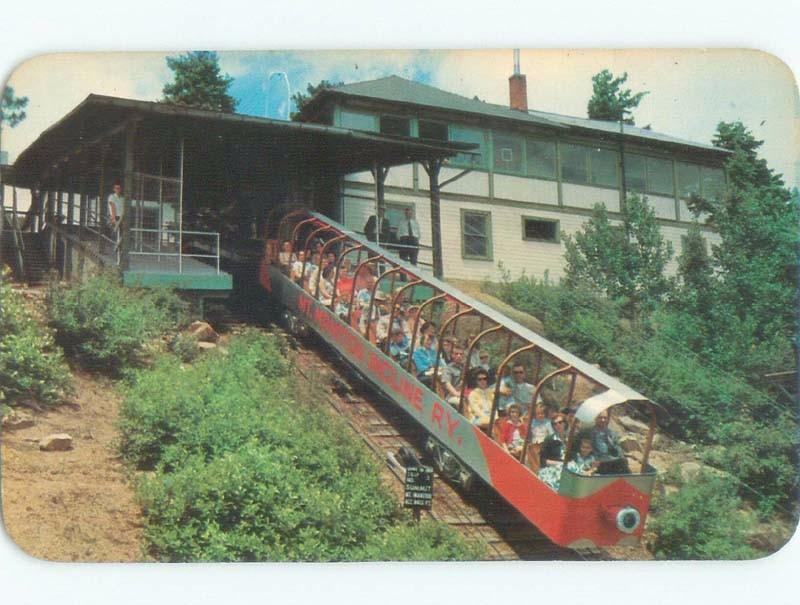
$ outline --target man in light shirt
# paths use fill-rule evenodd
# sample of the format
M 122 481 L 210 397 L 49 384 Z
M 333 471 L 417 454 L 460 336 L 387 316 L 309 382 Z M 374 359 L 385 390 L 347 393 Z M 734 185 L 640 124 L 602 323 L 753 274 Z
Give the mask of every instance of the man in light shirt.
M 420 230 L 419 225 L 412 215 L 412 210 L 409 206 L 404 209 L 405 218 L 399 225 L 397 233 L 399 237 L 400 243 L 404 247 L 400 249 L 400 258 L 416 265 L 419 248 Z

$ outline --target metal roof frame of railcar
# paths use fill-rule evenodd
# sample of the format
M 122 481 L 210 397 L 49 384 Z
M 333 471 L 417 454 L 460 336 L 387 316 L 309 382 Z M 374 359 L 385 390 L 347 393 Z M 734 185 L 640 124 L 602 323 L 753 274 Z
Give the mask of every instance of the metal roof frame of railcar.
M 417 138 L 389 135 L 323 125 L 280 120 L 109 96 L 90 94 L 76 107 L 40 134 L 38 138 L 21 153 L 14 165 L 15 184 L 33 186 L 38 172 L 66 159 L 73 153 L 97 142 L 102 135 L 133 120 L 151 118 L 166 121 L 176 126 L 188 127 L 202 125 L 204 137 L 219 133 L 213 127 L 228 134 L 255 137 L 276 136 L 281 139 L 276 145 L 291 144 L 302 148 L 305 153 L 296 159 L 298 166 L 308 167 L 310 157 L 320 144 L 325 147 L 317 157 L 329 166 L 333 165 L 339 175 L 369 170 L 375 161 L 384 166 L 399 165 L 436 158 L 443 158 L 470 151 L 476 147 L 472 143 L 421 141 Z
M 423 280 L 443 293 L 463 302 L 496 323 L 504 326 L 522 338 L 537 346 L 544 351 L 563 361 L 591 379 L 605 386 L 616 395 L 615 399 L 617 403 L 630 402 L 648 402 L 660 410 L 663 408 L 646 397 L 600 369 L 576 356 L 497 311 L 431 275 L 424 274 L 415 266 L 400 259 L 393 253 L 381 248 L 378 253 L 405 269 L 410 274 Z M 375 250 L 378 246 L 333 220 L 321 214 L 311 211 L 309 215 L 322 221 L 369 249 Z

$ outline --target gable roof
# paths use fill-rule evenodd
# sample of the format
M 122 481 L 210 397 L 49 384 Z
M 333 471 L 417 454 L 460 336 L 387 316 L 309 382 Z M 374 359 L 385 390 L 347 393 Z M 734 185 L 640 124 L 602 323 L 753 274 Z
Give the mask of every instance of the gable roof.
M 596 134 L 618 136 L 620 131 L 619 123 L 530 110 L 526 113 L 506 106 L 485 102 L 442 90 L 438 88 L 392 75 L 387 77 L 321 90 L 309 101 L 302 113 L 306 118 L 329 98 L 339 96 L 369 99 L 463 113 L 486 118 L 494 118 L 525 124 L 544 126 L 563 131 L 589 131 Z M 646 143 L 659 143 L 725 154 L 730 152 L 711 145 L 688 140 L 629 125 L 622 125 L 625 138 L 636 139 Z

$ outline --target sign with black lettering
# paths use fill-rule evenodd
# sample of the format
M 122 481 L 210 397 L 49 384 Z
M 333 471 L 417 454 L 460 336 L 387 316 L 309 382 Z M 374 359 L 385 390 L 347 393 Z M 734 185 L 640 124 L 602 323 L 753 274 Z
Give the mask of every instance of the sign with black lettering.
M 404 506 L 409 507 L 422 508 L 430 510 L 432 506 L 433 490 L 433 468 L 426 466 L 413 466 L 406 469 L 405 485 Z

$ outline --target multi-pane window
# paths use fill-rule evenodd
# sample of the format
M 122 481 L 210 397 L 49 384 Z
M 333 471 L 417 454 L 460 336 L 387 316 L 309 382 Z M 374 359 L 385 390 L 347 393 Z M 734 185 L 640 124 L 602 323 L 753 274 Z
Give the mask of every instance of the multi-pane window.
M 380 132 L 383 134 L 403 136 L 410 136 L 410 119 L 401 117 L 382 115 L 380 118 Z
M 679 197 L 687 198 L 694 194 L 700 194 L 700 166 L 696 164 L 691 164 L 682 162 L 678 162 L 677 167 L 678 187 Z
M 348 129 L 371 131 L 378 131 L 377 117 L 372 114 L 343 110 L 340 113 L 340 127 Z
M 618 187 L 617 168 L 617 156 L 616 152 L 610 150 L 599 148 L 593 148 L 589 155 L 591 183 L 594 185 L 613 187 Z
M 477 145 L 477 148 L 468 153 L 457 154 L 451 161 L 451 164 L 464 167 L 473 168 L 487 168 L 486 151 L 486 138 L 483 130 L 455 125 L 450 125 L 450 141 L 470 143 Z
M 647 159 L 647 188 L 648 192 L 656 194 L 674 196 L 673 164 L 672 160 L 661 159 L 649 157 Z
M 556 150 L 554 142 L 527 138 L 526 143 L 526 154 L 527 176 L 532 177 L 552 179 L 556 179 Z
M 462 210 L 461 214 L 462 230 L 462 257 L 469 259 L 492 260 L 491 213 L 486 212 Z
M 624 158 L 625 178 L 626 188 L 632 192 L 643 193 L 647 191 L 646 168 L 646 159 L 644 156 L 632 154 L 625 154 Z
M 559 240 L 559 220 L 543 219 L 528 217 L 522 217 L 523 231 L 523 239 L 528 240 L 550 242 L 557 243 Z
M 418 135 L 420 139 L 428 139 L 440 141 L 448 141 L 448 126 L 444 123 L 420 119 L 418 122 Z
M 714 199 L 719 197 L 725 189 L 726 183 L 724 170 L 720 168 L 713 168 L 704 166 L 701 170 L 702 186 L 702 195 L 709 199 Z
M 499 133 L 493 133 L 494 155 L 494 168 L 499 171 L 517 173 L 521 174 L 523 169 L 522 158 L 522 150 L 523 140 L 522 136 Z
M 588 173 L 588 158 L 589 148 L 580 145 L 568 144 L 560 144 L 560 158 L 561 176 L 562 180 L 582 184 L 588 184 L 589 180 Z

